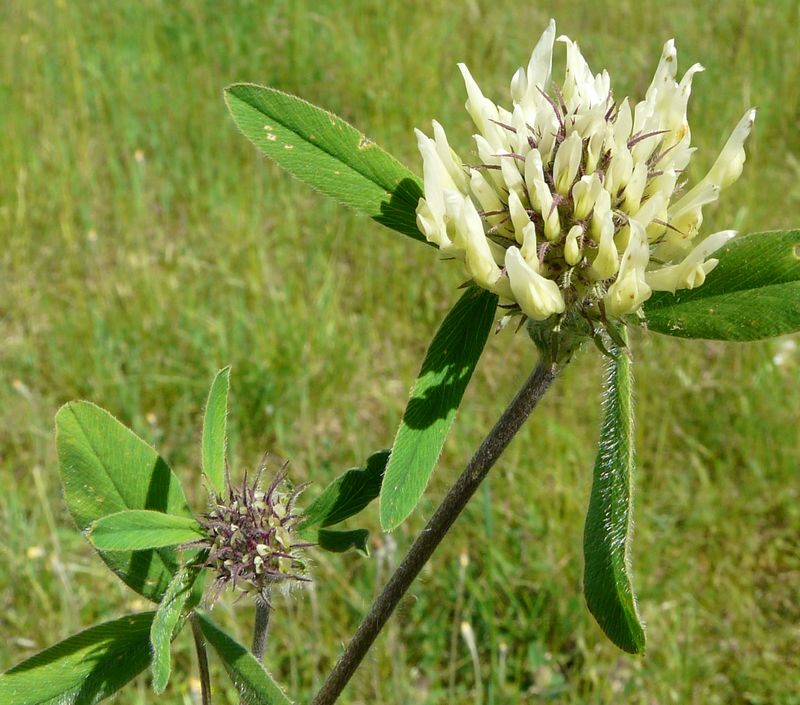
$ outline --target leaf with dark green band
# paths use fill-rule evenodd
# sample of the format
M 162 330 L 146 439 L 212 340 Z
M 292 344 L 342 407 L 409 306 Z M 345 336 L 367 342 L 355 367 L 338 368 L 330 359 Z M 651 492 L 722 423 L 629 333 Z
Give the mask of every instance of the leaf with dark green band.
M 0 702 L 4 705 L 92 705 L 113 694 L 146 668 L 150 660 L 150 647 L 149 634 L 154 612 L 128 616 L 87 629 L 51 647 L 14 667 L 0 677 Z
M 201 445 L 202 449 L 202 470 L 208 481 L 211 488 L 217 496 L 223 496 L 225 489 L 226 437 L 226 427 L 228 408 L 228 396 L 230 380 L 230 367 L 225 367 L 217 373 L 210 389 L 205 411 Z
M 389 455 L 389 450 L 382 450 L 370 456 L 364 468 L 354 468 L 345 472 L 328 485 L 318 497 L 303 511 L 304 519 L 298 526 L 297 530 L 300 536 L 307 541 L 317 543 L 320 548 L 333 552 L 344 552 L 352 547 L 368 555 L 367 541 L 369 532 L 363 529 L 337 531 L 321 528 L 337 524 L 357 514 L 379 495 L 383 475 Z
M 99 551 L 131 551 L 180 545 L 199 539 L 203 534 L 199 523 L 192 517 L 187 517 L 146 510 L 127 510 L 103 517 L 91 524 L 87 532 L 87 537 Z
M 690 290 L 679 290 L 674 294 L 657 291 L 643 306 L 648 329 L 671 336 L 739 341 L 750 341 L 800 331 L 800 230 L 756 233 L 734 239 L 713 255 L 720 261 L 700 287 Z
M 105 516 L 130 509 L 147 509 L 193 519 L 178 480 L 165 462 L 154 449 L 104 410 L 89 402 L 72 402 L 62 407 L 56 416 L 56 443 L 67 505 L 79 529 L 84 532 L 92 523 Z M 98 552 L 107 565 L 134 590 L 155 602 L 159 601 L 178 566 L 175 552 L 171 547 L 131 552 Z
M 390 530 L 396 527 L 412 512 L 422 495 L 442 451 L 446 437 L 471 376 L 485 345 L 494 320 L 498 297 L 490 292 L 471 285 L 448 314 L 435 335 L 427 352 L 397 434 L 382 485 L 380 499 L 380 516 L 383 529 Z
M 416 208 L 422 193 L 420 180 L 394 158 L 342 119 L 299 98 L 274 89 L 251 84 L 234 84 L 226 89 L 225 98 L 231 114 L 238 127 L 261 151 L 303 182 L 333 198 L 366 214 L 382 224 L 417 240 L 426 242 L 416 225 Z
M 614 349 L 615 357 L 610 362 L 606 380 L 601 434 L 584 534 L 584 589 L 588 608 L 611 641 L 621 649 L 630 653 L 643 653 L 645 646 L 645 634 L 639 617 L 630 574 L 630 546 L 632 535 L 632 508 L 635 461 L 634 454 L 631 364 L 626 351 Z
M 345 472 L 328 485 L 323 491 L 303 512 L 304 519 L 297 529 L 301 532 L 312 527 L 324 527 L 336 524 L 358 513 L 379 495 L 384 471 L 389 455 L 389 450 L 383 450 L 369 456 L 365 468 L 354 468 Z
M 292 705 L 290 701 L 282 690 L 252 653 L 219 627 L 204 612 L 197 610 L 201 629 L 208 643 L 213 647 L 246 705 Z
M 351 549 L 355 549 L 368 556 L 369 552 L 368 543 L 369 531 L 365 529 L 341 530 L 319 529 L 316 536 L 316 540 L 320 548 L 330 552 L 339 553 L 347 551 Z

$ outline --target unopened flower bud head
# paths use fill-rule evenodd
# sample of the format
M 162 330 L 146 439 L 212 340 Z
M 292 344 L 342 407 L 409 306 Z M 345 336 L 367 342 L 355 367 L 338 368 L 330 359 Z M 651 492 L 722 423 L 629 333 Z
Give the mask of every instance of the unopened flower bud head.
M 244 592 L 266 599 L 270 588 L 277 585 L 309 580 L 301 550 L 311 545 L 298 540 L 294 530 L 303 517 L 296 511 L 295 503 L 304 487 L 291 491 L 286 486 L 286 464 L 275 476 L 266 490 L 261 489 L 258 475 L 251 486 L 246 479 L 241 488 L 229 486 L 227 497 L 211 497 L 209 510 L 201 520 L 206 538 L 191 545 L 209 550 L 206 565 L 217 573 L 209 599 L 212 604 L 227 585 Z
M 467 166 L 449 145 L 441 124 L 433 122 L 434 139 L 416 131 L 423 162 L 424 192 L 416 212 L 420 231 L 450 257 L 461 260 L 474 283 L 510 301 L 511 309 L 537 322 L 552 319 L 553 326 L 572 311 L 601 324 L 636 312 L 655 290 L 673 291 L 700 286 L 718 261 L 710 256 L 736 233 L 725 231 L 702 237 L 703 209 L 740 176 L 746 158 L 744 145 L 755 120 L 755 110 L 748 110 L 737 125 L 708 174 L 688 192 L 679 193 L 679 175 L 685 171 L 692 154 L 687 109 L 693 78 L 703 67 L 694 64 L 677 82 L 677 54 L 673 39 L 667 42 L 644 101 L 615 100 L 607 72 L 593 75 L 577 44 L 565 37 L 558 38 L 566 45 L 566 72 L 560 85 L 551 80 L 555 25 L 552 20 L 533 50 L 527 68 L 520 68 L 511 79 L 511 108 L 500 107 L 484 96 L 465 64 L 459 64 L 467 90 L 466 108 L 479 132 L 474 136 L 479 163 Z

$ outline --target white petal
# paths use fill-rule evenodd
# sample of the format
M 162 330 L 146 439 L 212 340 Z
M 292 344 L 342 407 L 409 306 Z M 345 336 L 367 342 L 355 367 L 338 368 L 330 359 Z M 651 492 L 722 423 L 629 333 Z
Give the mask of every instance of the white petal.
M 621 316 L 636 310 L 653 293 L 645 279 L 645 269 L 649 260 L 649 248 L 645 230 L 642 225 L 633 219 L 629 219 L 630 238 L 621 260 L 619 272 L 616 280 L 610 287 L 604 299 L 607 313 L 613 316 Z
M 559 194 L 566 195 L 570 190 L 575 179 L 581 161 L 583 146 L 581 136 L 576 132 L 574 132 L 561 143 L 556 153 L 553 168 L 553 176 L 556 189 Z
M 456 153 L 450 146 L 443 128 L 436 120 L 433 120 L 434 138 L 437 153 L 441 161 L 457 188 L 462 191 L 466 191 L 467 183 L 467 177 L 461 160 Z
M 540 212 L 542 211 L 542 205 L 536 197 L 536 183 L 540 182 L 544 184 L 544 176 L 542 158 L 538 150 L 534 149 L 529 152 L 526 156 L 524 171 L 524 176 L 531 202 L 534 209 Z
M 579 240 L 583 234 L 583 228 L 578 225 L 574 225 L 570 230 L 566 237 L 564 249 L 564 257 L 567 263 L 571 266 L 575 266 L 581 259 L 582 253 Z
M 500 164 L 501 168 L 501 174 L 504 180 L 506 189 L 511 192 L 515 192 L 519 197 L 524 197 L 525 189 L 523 177 L 518 168 L 519 161 L 514 157 L 506 156 L 501 158 Z
M 648 167 L 645 162 L 640 162 L 635 166 L 631 176 L 625 188 L 624 194 L 623 207 L 626 212 L 630 214 L 634 213 L 639 209 L 645 186 L 647 181 Z
M 628 97 L 626 97 L 620 106 L 613 126 L 615 144 L 626 145 L 631 135 L 633 124 L 633 119 Z
M 485 236 L 481 219 L 473 203 L 469 198 L 465 198 L 460 225 L 463 234 L 466 254 L 465 263 L 468 272 L 479 286 L 489 289 L 497 282 L 501 275 L 500 270 L 492 254 L 488 241 Z
M 604 182 L 604 187 L 610 194 L 612 198 L 616 196 L 619 190 L 625 187 L 633 171 L 633 160 L 630 150 L 624 145 L 616 145 L 613 151 L 609 166 L 607 170 Z
M 572 189 L 572 195 L 574 206 L 573 211 L 575 219 L 581 221 L 586 219 L 591 212 L 602 189 L 602 183 L 596 174 L 592 174 L 583 177 L 575 183 Z
M 530 222 L 524 229 L 523 234 L 523 244 L 521 250 L 522 256 L 530 267 L 536 272 L 540 272 L 540 265 L 538 257 L 537 238 L 534 222 Z
M 481 133 L 486 133 L 486 116 L 492 117 L 497 120 L 497 109 L 494 103 L 493 103 L 484 96 L 465 64 L 459 62 L 458 67 L 462 74 L 468 96 L 465 106 L 473 121 Z
M 611 277 L 619 270 L 619 256 L 616 245 L 614 241 L 614 227 L 612 217 L 610 211 L 607 211 L 602 219 L 598 229 L 600 230 L 598 248 L 597 253 L 588 273 L 595 281 L 601 281 Z
M 685 288 L 691 289 L 702 284 L 705 279 L 705 275 L 710 272 L 719 260 L 705 260 L 736 235 L 736 231 L 728 230 L 719 232 L 709 236 L 693 249 L 682 262 L 648 272 L 646 276 L 648 284 L 655 290 L 675 292 L 676 289 Z
M 562 313 L 565 309 L 563 297 L 556 283 L 552 280 L 544 278 L 530 267 L 522 256 L 518 248 L 512 246 L 507 249 L 505 264 L 514 298 L 526 315 L 535 320 L 543 320 L 556 313 Z
M 470 192 L 474 195 L 481 207 L 485 211 L 494 211 L 503 209 L 502 203 L 499 198 L 496 192 L 482 174 L 476 170 L 472 170 L 470 181 Z
M 755 108 L 745 113 L 730 136 L 718 158 L 707 175 L 706 180 L 723 188 L 727 187 L 738 179 L 742 171 L 746 156 L 744 148 L 744 143 L 752 130 L 756 114 Z
M 528 94 L 538 93 L 537 87 L 545 91 L 549 82 L 552 68 L 552 57 L 555 35 L 555 20 L 551 19 L 547 28 L 541 36 L 533 50 L 527 68 Z
M 674 39 L 670 39 L 665 44 L 663 48 L 661 57 L 652 81 L 646 93 L 646 101 L 654 101 L 657 93 L 663 91 L 665 87 L 673 83 L 677 70 L 677 52 L 675 46 Z
M 520 199 L 514 191 L 510 191 L 509 196 L 508 203 L 510 215 L 515 234 L 515 238 L 520 245 L 524 242 L 524 236 L 523 234 L 525 227 L 532 223 Z

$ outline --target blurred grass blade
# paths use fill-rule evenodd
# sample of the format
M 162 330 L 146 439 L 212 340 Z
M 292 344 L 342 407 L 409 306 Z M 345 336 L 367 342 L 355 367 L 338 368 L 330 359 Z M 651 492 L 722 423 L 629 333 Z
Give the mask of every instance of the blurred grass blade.
M 365 213 L 380 223 L 417 240 L 426 242 L 416 225 L 416 208 L 422 193 L 420 180 L 394 158 L 342 119 L 299 98 L 274 89 L 251 84 L 240 83 L 227 87 L 225 98 L 231 114 L 239 129 L 264 153 L 303 182 L 345 204 Z
M 389 450 L 383 450 L 369 456 L 365 468 L 354 468 L 345 472 L 328 485 L 323 491 L 303 512 L 305 518 L 297 528 L 301 533 L 315 527 L 327 527 L 343 521 L 358 513 L 379 495 L 384 471 L 389 455 Z
M 800 331 L 800 230 L 756 233 L 734 239 L 713 255 L 720 261 L 701 287 L 690 290 L 679 290 L 674 295 L 668 292 L 657 292 L 643 305 L 648 328 L 670 336 L 738 341 L 750 341 Z
M 634 453 L 631 362 L 627 350 L 614 349 L 615 358 L 610 361 L 604 391 L 603 422 L 584 534 L 584 589 L 588 608 L 611 641 L 624 651 L 637 654 L 644 652 L 645 636 L 639 617 L 630 575 L 630 544 L 632 536 L 632 516 Z
M 211 488 L 217 496 L 223 496 L 225 488 L 226 437 L 226 425 L 228 409 L 228 396 L 230 381 L 230 367 L 225 367 L 218 372 L 213 381 L 209 393 L 205 410 L 202 437 L 202 470 L 209 483 Z
M 68 507 L 79 529 L 85 532 L 92 523 L 105 516 L 130 509 L 146 509 L 194 519 L 179 483 L 166 463 L 155 450 L 103 409 L 88 402 L 72 402 L 63 406 L 56 415 L 56 441 L 61 475 Z M 168 548 L 132 552 L 98 552 L 107 565 L 134 590 L 156 603 L 160 600 L 178 565 L 174 550 Z
M 200 525 L 194 518 L 178 516 L 149 510 L 126 510 L 99 519 L 90 526 L 86 536 L 99 551 L 132 551 L 173 546 L 196 540 L 203 535 Z
M 149 612 L 128 616 L 92 627 L 69 638 L 24 661 L 0 676 L 0 704 L 5 705 L 92 705 L 113 694 L 146 668 L 150 660 L 149 632 L 155 613 Z
M 171 642 L 177 634 L 183 611 L 192 596 L 192 589 L 200 570 L 199 566 L 193 565 L 184 565 L 173 577 L 155 614 L 150 631 L 150 643 L 152 647 L 152 657 L 151 668 L 153 680 L 152 685 L 156 694 L 161 694 L 165 689 L 169 679 L 171 669 L 170 656 Z
M 291 705 L 291 702 L 252 653 L 216 625 L 204 612 L 197 611 L 202 631 L 208 643 L 212 646 L 219 657 L 246 705 Z
M 495 294 L 473 286 L 468 288 L 448 314 L 435 335 L 427 352 L 393 445 L 381 490 L 380 501 L 380 519 L 383 530 L 390 530 L 398 526 L 414 509 L 422 495 L 440 455 L 447 435 L 470 378 L 486 343 L 493 321 L 498 299 Z

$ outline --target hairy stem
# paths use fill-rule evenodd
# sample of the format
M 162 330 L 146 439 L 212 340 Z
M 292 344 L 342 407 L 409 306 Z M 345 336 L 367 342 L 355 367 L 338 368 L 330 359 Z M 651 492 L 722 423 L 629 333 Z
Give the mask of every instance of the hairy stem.
M 333 705 L 356 670 L 399 602 L 490 470 L 556 377 L 560 368 L 551 362 L 541 362 L 536 368 L 486 437 L 460 476 L 448 492 L 427 525 L 419 535 L 381 593 L 376 599 L 313 701 L 310 705 Z
M 210 705 L 211 701 L 211 689 L 209 669 L 205 641 L 197 615 L 193 611 L 190 620 L 197 656 L 201 687 L 201 699 L 202 705 Z
M 256 597 L 256 608 L 252 648 L 252 652 L 258 661 L 262 661 L 264 655 L 267 639 L 271 608 L 269 591 Z

